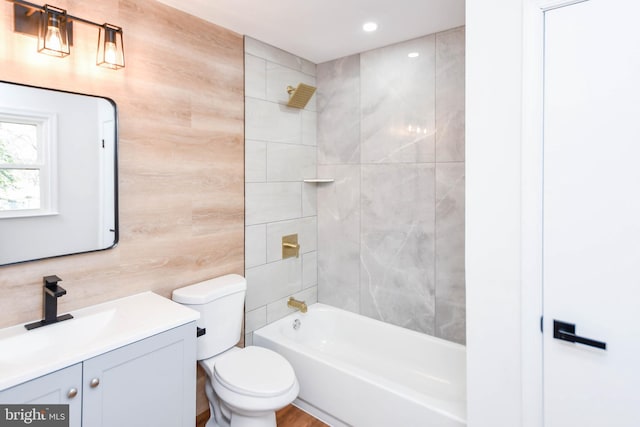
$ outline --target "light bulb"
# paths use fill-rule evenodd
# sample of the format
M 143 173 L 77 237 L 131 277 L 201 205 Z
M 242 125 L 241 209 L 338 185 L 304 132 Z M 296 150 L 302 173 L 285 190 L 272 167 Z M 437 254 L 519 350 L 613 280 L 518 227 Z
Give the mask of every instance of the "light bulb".
M 58 27 L 53 25 L 49 25 L 47 31 L 45 41 L 45 45 L 46 49 L 60 52 L 62 49 L 62 36 Z
M 107 41 L 105 44 L 105 48 L 104 59 L 105 62 L 111 64 L 116 64 L 117 62 L 117 48 L 115 43 Z
M 47 54 L 59 57 L 63 57 L 69 54 L 69 49 L 67 27 L 68 22 L 66 12 L 62 9 L 58 9 L 52 6 L 45 5 L 43 10 L 39 19 L 38 38 L 38 52 Z
M 124 54 L 122 40 L 122 29 L 118 27 L 106 23 L 100 26 L 98 37 L 98 49 L 96 55 L 96 64 L 108 68 L 116 70 L 124 67 Z

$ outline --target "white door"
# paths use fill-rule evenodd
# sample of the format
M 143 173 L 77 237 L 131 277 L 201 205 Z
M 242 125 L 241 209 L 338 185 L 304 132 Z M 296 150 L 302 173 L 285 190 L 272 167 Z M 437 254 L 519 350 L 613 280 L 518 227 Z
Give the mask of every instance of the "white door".
M 545 427 L 640 427 L 640 2 L 636 0 L 589 0 L 545 12 L 545 80 L 543 260 L 544 304 L 544 399 Z M 575 335 L 588 339 L 580 343 L 554 338 L 554 320 L 575 325 Z M 570 327 L 565 325 L 556 336 L 571 340 Z M 606 349 L 599 348 L 590 340 L 606 343 Z

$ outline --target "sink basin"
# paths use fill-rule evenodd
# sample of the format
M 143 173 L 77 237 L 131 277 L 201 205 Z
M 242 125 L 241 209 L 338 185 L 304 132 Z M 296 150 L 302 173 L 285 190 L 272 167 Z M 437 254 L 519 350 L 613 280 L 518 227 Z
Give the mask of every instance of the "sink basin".
M 70 312 L 75 318 L 30 330 L 21 325 L 0 329 L 0 391 L 106 352 L 196 320 L 200 317 L 198 312 L 150 292 L 147 292 Z
M 12 361 L 21 360 L 34 354 L 39 354 L 51 345 L 52 338 L 51 338 L 43 334 L 34 335 L 19 334 L 3 339 L 0 343 L 0 363 L 9 363 Z
M 78 344 L 86 345 L 88 341 L 98 338 L 115 316 L 116 309 L 112 308 L 101 312 L 78 317 L 68 320 L 29 331 L 24 328 L 16 328 L 11 330 L 12 334 L 4 338 L 0 334 L 0 363 L 7 364 L 14 363 L 23 363 L 27 360 L 33 360 L 35 364 L 39 358 L 47 357 L 53 353 L 68 352 L 73 351 Z

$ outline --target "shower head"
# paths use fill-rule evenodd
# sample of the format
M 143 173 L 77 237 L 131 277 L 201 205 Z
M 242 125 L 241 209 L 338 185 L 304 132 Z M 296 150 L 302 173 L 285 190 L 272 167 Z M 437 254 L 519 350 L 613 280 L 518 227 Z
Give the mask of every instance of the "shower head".
M 315 92 L 316 88 L 312 86 L 300 83 L 296 89 L 291 86 L 287 86 L 287 91 L 290 96 L 287 106 L 296 108 L 303 109 L 306 105 Z

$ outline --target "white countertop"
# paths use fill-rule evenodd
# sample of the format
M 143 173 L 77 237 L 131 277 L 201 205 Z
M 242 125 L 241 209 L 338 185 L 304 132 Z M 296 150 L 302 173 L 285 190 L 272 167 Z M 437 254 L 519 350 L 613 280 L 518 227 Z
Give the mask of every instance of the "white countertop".
M 75 318 L 27 331 L 23 324 L 0 329 L 0 391 L 126 345 L 196 320 L 200 317 L 198 312 L 151 292 L 145 292 L 70 312 Z

